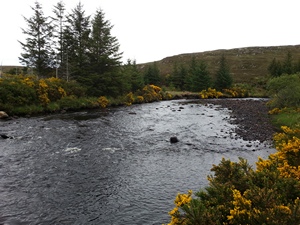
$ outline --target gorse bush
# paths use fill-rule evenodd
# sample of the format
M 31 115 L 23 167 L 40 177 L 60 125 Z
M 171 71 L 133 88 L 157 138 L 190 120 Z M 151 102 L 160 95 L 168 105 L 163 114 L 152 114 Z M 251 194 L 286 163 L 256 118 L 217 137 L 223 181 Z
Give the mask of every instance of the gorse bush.
M 6 76 L 6 77 L 0 80 L 0 103 L 2 106 L 9 105 L 13 107 L 18 106 L 30 105 L 31 104 L 38 103 L 38 94 L 35 88 L 37 84 L 37 82 L 33 77 L 15 76 Z
M 284 225 L 300 225 L 300 215 L 300 127 L 299 120 L 292 123 L 292 128 L 287 126 L 281 126 L 281 132 L 274 134 L 274 143 L 277 151 L 266 159 L 258 158 L 255 171 L 244 159 L 240 158 L 238 162 L 222 159 L 219 165 L 214 165 L 212 170 L 215 174 L 208 177 L 209 183 L 208 187 L 198 192 L 182 205 L 176 207 L 169 213 L 171 217 L 170 225 L 193 225 L 197 224 L 206 225 L 227 225 L 231 224 L 238 225 L 242 224 L 255 225 L 261 224 Z M 273 95 L 270 105 L 278 107 L 270 110 L 269 115 L 280 115 L 284 114 L 284 118 L 288 118 L 289 114 L 296 115 L 299 109 L 300 90 L 298 89 L 300 86 L 299 74 L 272 78 L 268 83 L 269 89 Z
M 227 89 L 223 89 L 222 92 L 226 98 L 227 97 L 240 98 L 248 97 L 248 95 L 249 95 L 247 90 L 239 87 L 234 87 Z
M 199 97 L 203 99 L 212 98 L 216 98 L 223 97 L 223 93 L 222 92 L 215 90 L 217 89 L 208 88 L 206 91 L 206 89 L 201 91 L 199 94 Z
M 248 164 L 246 160 L 241 159 L 237 162 L 223 159 L 219 165 L 215 166 L 211 169 L 216 173 L 212 176 L 209 176 L 209 186 L 204 190 L 200 191 L 187 201 L 178 206 L 175 199 L 176 207 L 170 212 L 171 218 L 170 225 L 188 224 L 192 225 L 197 224 L 205 225 L 206 224 L 268 224 L 299 224 L 300 218 L 300 183 L 299 178 L 287 176 L 281 170 L 282 167 L 278 167 L 277 158 L 272 155 L 268 160 L 260 160 L 257 164 L 257 170 L 255 170 Z

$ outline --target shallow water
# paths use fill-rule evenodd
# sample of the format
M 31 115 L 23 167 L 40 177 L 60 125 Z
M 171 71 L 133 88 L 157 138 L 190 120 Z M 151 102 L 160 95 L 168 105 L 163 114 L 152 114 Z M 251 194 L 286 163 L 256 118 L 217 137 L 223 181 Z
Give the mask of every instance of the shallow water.
M 13 220 L 26 222 L 29 224 L 160 224 L 169 222 L 168 211 L 172 210 L 175 197 L 178 192 L 197 191 L 207 185 L 207 177 L 213 164 L 218 164 L 223 157 L 236 161 L 240 157 L 246 158 L 253 165 L 259 156 L 266 157 L 275 150 L 265 143 L 245 141 L 234 133 L 234 125 L 230 124 L 229 110 L 212 105 L 203 105 L 182 100 L 160 102 L 88 112 L 69 113 L 32 118 L 24 118 L 0 122 L 0 134 L 5 133 L 14 139 L 0 139 L 0 222 Z M 179 142 L 171 145 L 169 138 L 177 135 Z

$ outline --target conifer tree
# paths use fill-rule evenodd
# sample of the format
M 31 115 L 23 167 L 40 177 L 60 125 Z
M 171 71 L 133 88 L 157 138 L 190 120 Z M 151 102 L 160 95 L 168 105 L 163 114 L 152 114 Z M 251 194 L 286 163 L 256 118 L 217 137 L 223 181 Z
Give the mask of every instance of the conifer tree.
M 161 85 L 160 84 L 161 80 L 160 76 L 160 72 L 158 67 L 156 63 L 157 62 L 153 62 L 152 64 L 148 66 L 145 72 L 144 77 L 145 84 Z
M 217 71 L 216 76 L 215 86 L 217 90 L 221 90 L 223 89 L 230 88 L 231 87 L 233 82 L 229 67 L 226 61 L 226 59 L 224 55 L 222 55 L 220 59 L 219 67 Z
M 173 67 L 173 71 L 171 77 L 171 82 L 175 88 L 180 90 L 184 90 L 185 85 L 185 81 L 187 73 L 187 71 L 185 67 L 181 63 L 178 67 L 178 65 L 176 62 Z
M 125 86 L 127 86 L 127 92 L 132 91 L 134 92 L 138 90 L 143 88 L 144 84 L 143 77 L 142 73 L 140 72 L 136 64 L 136 62 L 135 60 L 131 61 L 132 60 L 128 59 L 126 64 L 123 67 L 122 73 L 123 75 L 123 79 L 125 83 Z M 129 82 L 126 82 L 127 81 Z
M 111 30 L 113 27 L 108 20 L 105 20 L 105 15 L 102 10 L 97 10 L 95 15 L 92 21 L 92 28 L 90 42 L 90 61 L 92 68 L 92 72 L 100 74 L 110 71 L 121 64 L 120 60 L 123 54 L 119 52 L 120 45 L 119 44 L 117 38 L 111 35 Z
M 52 69 L 54 65 L 54 53 L 51 47 L 52 41 L 52 36 L 53 28 L 49 22 L 49 18 L 44 16 L 41 4 L 35 1 L 35 6 L 30 8 L 35 12 L 33 16 L 29 18 L 24 18 L 28 26 L 28 29 L 22 29 L 23 33 L 27 35 L 26 42 L 24 43 L 20 41 L 18 42 L 22 45 L 23 52 L 19 58 L 20 62 L 30 68 L 32 68 L 38 77 L 44 77 L 49 76 Z
M 273 58 L 273 59 L 269 66 L 268 65 L 268 70 L 271 76 L 274 77 L 279 77 L 282 73 L 282 67 L 280 61 L 276 60 L 276 58 Z
M 50 18 L 52 18 L 53 28 L 53 35 L 55 48 L 56 60 L 56 67 L 60 67 L 60 77 L 62 77 L 66 73 L 65 69 L 63 72 L 63 69 L 66 65 L 64 59 L 64 42 L 63 38 L 64 34 L 64 28 L 66 20 L 65 19 L 65 6 L 63 2 L 64 1 L 59 1 L 54 7 L 53 11 L 54 15 L 55 16 Z
M 86 16 L 83 6 L 80 2 L 72 11 L 67 17 L 67 22 L 64 31 L 64 40 L 63 44 L 64 48 L 63 50 L 65 57 L 64 55 L 68 69 L 67 69 L 70 76 L 78 81 L 82 81 L 87 74 L 88 73 L 87 69 L 89 64 L 88 52 L 89 46 L 90 24 L 90 16 Z
M 291 52 L 289 50 L 284 61 L 283 62 L 282 69 L 282 73 L 285 74 L 292 74 L 293 72 L 293 64 L 292 60 L 293 61 Z
M 211 86 L 211 79 L 209 73 L 207 69 L 207 66 L 205 62 L 201 60 L 202 61 L 198 62 L 194 59 L 193 61 L 192 59 L 190 74 L 191 72 L 191 83 L 190 90 L 194 92 L 205 90 Z

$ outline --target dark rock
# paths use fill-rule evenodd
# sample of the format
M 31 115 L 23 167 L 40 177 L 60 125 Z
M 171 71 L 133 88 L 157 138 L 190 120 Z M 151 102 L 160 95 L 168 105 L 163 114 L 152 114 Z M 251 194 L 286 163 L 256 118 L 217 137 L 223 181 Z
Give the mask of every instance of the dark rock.
M 179 142 L 178 138 L 175 136 L 174 136 L 170 138 L 170 142 L 172 143 L 176 143 Z
M 6 139 L 11 138 L 5 134 L 1 134 L 0 136 L 4 139 Z

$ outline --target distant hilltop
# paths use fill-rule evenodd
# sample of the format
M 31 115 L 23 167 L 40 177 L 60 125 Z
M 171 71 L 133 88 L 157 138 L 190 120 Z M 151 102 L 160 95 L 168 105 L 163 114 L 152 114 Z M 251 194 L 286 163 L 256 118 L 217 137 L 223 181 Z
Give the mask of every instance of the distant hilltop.
M 293 63 L 297 63 L 300 59 L 300 45 L 290 45 L 288 46 L 280 46 L 258 47 L 250 47 L 229 49 L 225 49 L 209 51 L 194 53 L 189 53 L 176 55 L 165 58 L 159 61 L 155 61 L 162 75 L 166 76 L 167 74 L 171 74 L 175 63 L 179 64 L 187 65 L 191 60 L 194 56 L 198 60 L 204 60 L 207 64 L 209 71 L 213 74 L 218 67 L 218 61 L 223 53 L 228 63 L 235 83 L 241 83 L 248 82 L 252 80 L 258 80 L 268 75 L 268 66 L 275 57 L 278 60 L 283 61 L 289 51 L 292 55 L 293 59 Z M 154 62 L 147 63 L 139 64 L 140 68 L 145 68 L 145 66 Z

